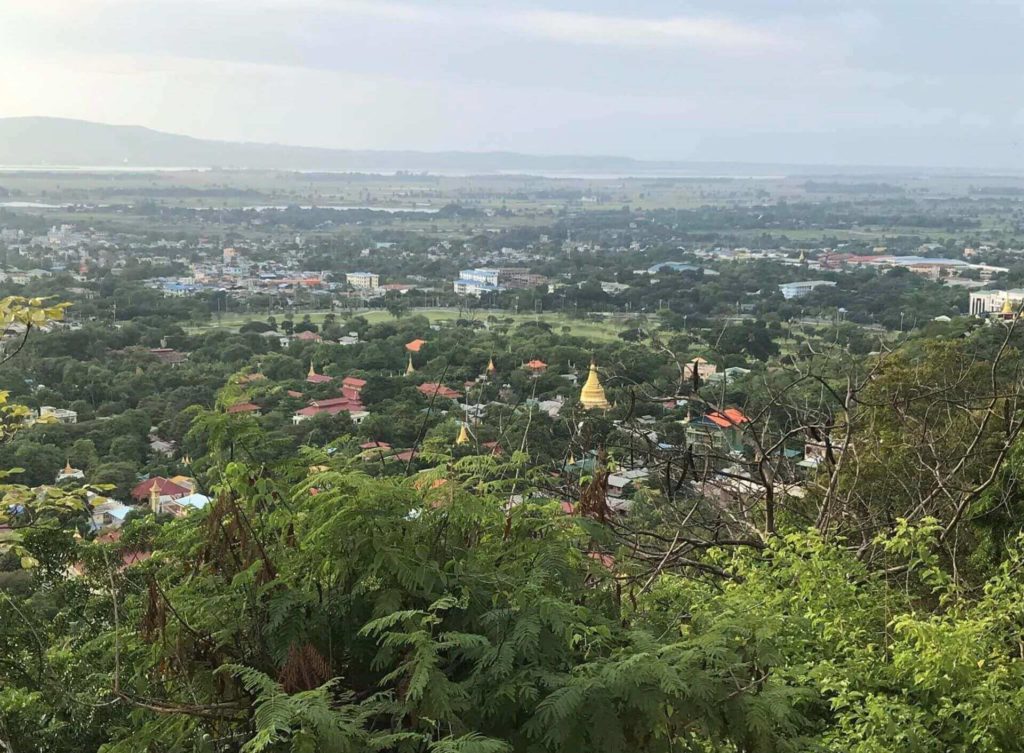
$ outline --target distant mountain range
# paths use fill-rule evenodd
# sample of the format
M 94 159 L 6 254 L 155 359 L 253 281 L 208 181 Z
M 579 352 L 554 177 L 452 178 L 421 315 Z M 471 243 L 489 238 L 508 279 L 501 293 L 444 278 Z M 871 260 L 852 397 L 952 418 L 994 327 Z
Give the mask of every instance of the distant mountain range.
M 647 173 L 658 170 L 660 165 L 614 156 L 541 156 L 502 152 L 439 152 L 351 150 L 209 140 L 162 132 L 143 127 L 112 125 L 79 120 L 43 117 L 0 118 L 0 166 L 100 167 L 204 167 L 304 170 L 374 171 L 448 171 L 482 173 L 509 171 L 521 172 L 612 173 Z
M 847 167 L 707 162 L 646 161 L 615 156 L 534 155 L 508 152 L 482 152 L 454 151 L 440 152 L 352 150 L 210 140 L 162 132 L 139 126 L 111 125 L 79 120 L 44 117 L 0 118 L 0 166 L 52 167 L 225 168 L 318 171 L 385 172 L 400 171 L 475 174 L 511 173 L 549 175 L 668 177 L 753 176 L 887 176 L 923 173 L 938 174 L 961 173 L 965 171 L 883 167 Z

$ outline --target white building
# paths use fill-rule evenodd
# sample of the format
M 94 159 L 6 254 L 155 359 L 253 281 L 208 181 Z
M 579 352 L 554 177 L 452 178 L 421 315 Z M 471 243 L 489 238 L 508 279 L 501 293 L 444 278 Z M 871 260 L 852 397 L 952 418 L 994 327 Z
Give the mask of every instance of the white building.
M 346 273 L 346 283 L 356 289 L 375 289 L 379 287 L 379 275 L 375 273 L 363 272 L 353 272 L 351 273 Z
M 778 286 L 784 298 L 789 300 L 803 297 L 820 287 L 834 287 L 837 282 L 821 280 L 811 280 L 785 283 Z
M 453 284 L 454 292 L 458 295 L 471 295 L 478 298 L 489 292 L 498 292 L 504 289 L 501 285 L 501 273 L 500 269 L 484 268 L 460 270 L 459 277 Z
M 92 505 L 92 528 L 97 531 L 108 528 L 120 528 L 128 514 L 134 509 L 117 500 L 107 499 Z
M 972 316 L 985 316 L 993 314 L 999 314 L 1008 300 L 1014 310 L 1019 309 L 1024 302 L 1024 289 L 1019 289 L 974 291 L 969 293 L 969 311 Z
M 54 406 L 41 406 L 39 410 L 39 417 L 44 420 L 53 421 L 64 424 L 77 424 L 77 412 L 72 410 L 53 407 Z
M 477 268 L 473 269 L 461 270 L 459 274 L 459 279 L 478 283 L 483 285 L 495 287 L 499 286 L 500 282 L 501 273 L 499 269 L 489 268 Z
M 459 279 L 453 282 L 454 291 L 458 296 L 471 295 L 475 297 L 480 298 L 484 293 L 501 291 L 502 288 L 467 279 Z

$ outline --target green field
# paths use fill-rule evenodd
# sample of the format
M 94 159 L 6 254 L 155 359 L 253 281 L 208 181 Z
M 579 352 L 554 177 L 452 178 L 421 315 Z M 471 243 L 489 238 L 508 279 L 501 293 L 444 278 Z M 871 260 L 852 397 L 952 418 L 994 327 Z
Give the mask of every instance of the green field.
M 612 341 L 618 339 L 618 333 L 627 328 L 626 322 L 629 317 L 618 315 L 599 322 L 574 319 L 561 313 L 519 314 L 498 310 L 476 310 L 468 312 L 463 310 L 461 314 L 462 318 L 473 318 L 485 321 L 492 315 L 500 319 L 512 319 L 517 324 L 528 321 L 541 321 L 550 325 L 559 333 L 563 327 L 569 327 L 571 335 L 597 341 Z M 214 318 L 207 324 L 193 326 L 189 328 L 192 333 L 220 329 L 235 331 L 246 322 L 254 320 L 265 320 L 265 316 L 253 313 L 227 313 Z M 410 311 L 408 315 L 424 316 L 432 323 L 457 320 L 460 316 L 460 311 L 454 308 L 418 308 Z M 335 315 L 343 322 L 346 318 L 356 315 L 364 317 L 372 324 L 395 320 L 390 314 L 383 310 L 375 309 L 352 312 L 335 311 Z M 293 321 L 301 321 L 307 314 L 314 323 L 321 324 L 329 311 L 324 310 L 293 313 Z M 285 317 L 279 313 L 274 316 L 279 322 Z

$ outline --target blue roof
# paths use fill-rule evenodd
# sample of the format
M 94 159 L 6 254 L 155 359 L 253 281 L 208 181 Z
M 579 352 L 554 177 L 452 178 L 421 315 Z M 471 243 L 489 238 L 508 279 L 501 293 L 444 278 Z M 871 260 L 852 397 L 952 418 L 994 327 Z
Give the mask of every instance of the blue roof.
M 123 521 L 128 514 L 133 509 L 126 505 L 121 505 L 121 506 L 108 509 L 103 511 L 104 513 L 109 515 L 112 517 Z
M 198 493 L 194 493 L 180 498 L 174 501 L 181 505 L 185 506 L 185 505 L 200 509 L 204 508 L 210 501 L 209 497 Z

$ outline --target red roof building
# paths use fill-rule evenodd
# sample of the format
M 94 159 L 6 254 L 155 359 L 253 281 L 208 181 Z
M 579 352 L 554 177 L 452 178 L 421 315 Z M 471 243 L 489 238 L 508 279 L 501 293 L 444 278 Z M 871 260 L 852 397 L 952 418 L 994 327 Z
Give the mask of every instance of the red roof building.
M 427 344 L 427 341 L 420 339 L 416 339 L 404 345 L 406 349 L 411 352 L 416 353 L 420 352 L 423 346 Z
M 294 339 L 296 339 L 305 342 L 321 342 L 322 338 L 318 333 L 306 330 L 294 334 Z
M 538 359 L 534 359 L 525 364 L 525 368 L 532 371 L 537 372 L 542 372 L 546 370 L 548 365 L 544 362 Z
M 324 384 L 333 381 L 333 378 L 327 375 L 317 373 L 312 363 L 311 363 L 305 382 L 313 384 Z
M 166 478 L 157 476 L 151 478 L 139 483 L 131 490 L 131 497 L 137 501 L 144 501 L 150 498 L 154 486 L 155 486 L 161 499 L 167 498 L 171 500 L 186 496 L 192 493 L 192 490 L 173 482 Z
M 242 403 L 238 403 L 228 407 L 225 411 L 230 414 L 250 414 L 254 413 L 258 414 L 262 409 L 259 405 L 249 402 L 244 402 Z
M 298 410 L 294 415 L 296 420 L 300 422 L 303 418 L 307 418 L 322 414 L 333 415 L 343 412 L 347 412 L 351 414 L 365 413 L 365 406 L 358 398 L 354 399 L 343 396 L 343 397 L 311 401 L 308 407 Z
M 720 412 L 714 411 L 707 414 L 706 418 L 721 428 L 737 427 L 750 421 L 740 409 L 730 408 Z
M 448 399 L 455 400 L 461 398 L 462 394 L 442 384 L 428 382 L 420 385 L 416 388 L 425 396 L 431 398 L 435 396 Z
M 367 384 L 366 380 L 355 377 L 347 376 L 342 381 L 343 388 L 350 388 L 356 390 L 362 390 Z

